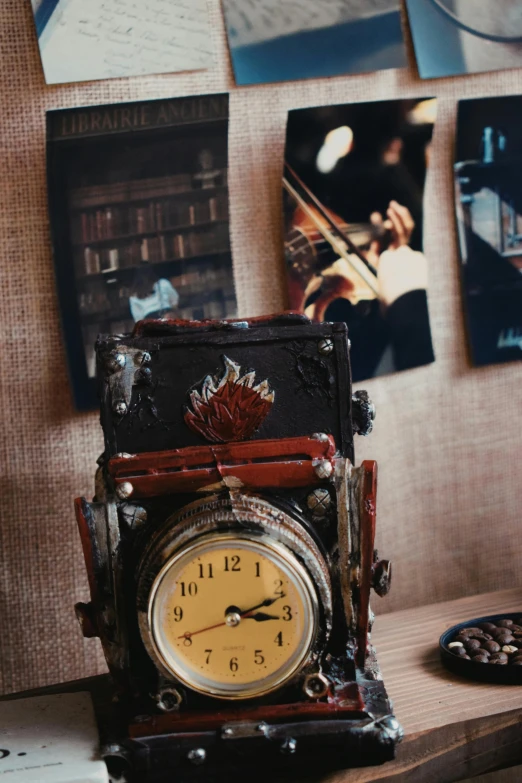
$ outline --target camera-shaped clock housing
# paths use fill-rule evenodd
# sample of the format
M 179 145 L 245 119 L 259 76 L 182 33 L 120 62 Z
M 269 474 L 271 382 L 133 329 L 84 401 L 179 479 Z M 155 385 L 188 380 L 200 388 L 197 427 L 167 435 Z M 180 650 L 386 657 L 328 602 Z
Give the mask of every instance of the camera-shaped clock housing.
M 76 606 L 85 636 L 99 635 L 128 725 L 123 742 L 141 781 L 160 781 L 166 763 L 181 776 L 243 773 L 254 760 L 260 769 L 275 762 L 290 772 L 374 763 L 390 759 L 402 732 L 391 712 L 370 640 L 370 588 L 382 595 L 388 590 L 390 567 L 375 554 L 376 466 L 373 461 L 354 467 L 353 433 L 367 434 L 372 426 L 374 409 L 364 391 L 352 397 L 347 332 L 344 324 L 313 324 L 302 315 L 286 315 L 235 322 L 143 321 L 128 335 L 99 337 L 97 350 L 105 449 L 99 461 L 94 501 L 78 500 L 76 507 L 91 589 L 91 603 Z

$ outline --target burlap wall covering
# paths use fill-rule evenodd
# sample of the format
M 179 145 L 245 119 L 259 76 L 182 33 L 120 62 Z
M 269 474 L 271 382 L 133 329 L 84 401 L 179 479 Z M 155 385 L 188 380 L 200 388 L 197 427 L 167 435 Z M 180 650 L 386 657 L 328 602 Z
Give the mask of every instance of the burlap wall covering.
M 44 135 L 45 109 L 230 90 L 230 166 L 233 247 L 240 315 L 257 315 L 284 307 L 280 244 L 280 181 L 286 109 L 320 104 L 436 94 L 441 99 L 427 193 L 426 248 L 430 263 L 430 306 L 437 360 L 434 365 L 367 383 L 379 410 L 375 435 L 358 445 L 358 458 L 373 457 L 381 462 L 378 548 L 395 562 L 395 584 L 390 598 L 373 602 L 378 613 L 513 585 L 521 582 L 520 475 L 522 363 L 475 370 L 468 365 L 461 310 L 452 197 L 452 148 L 457 98 L 522 92 L 522 70 L 422 83 L 413 70 L 240 89 L 234 88 L 218 0 L 210 0 L 216 66 L 208 72 L 148 77 L 52 87 L 44 85 L 29 0 L 1 0 L 1 110 L 2 165 L 0 183 L 0 301 L 2 352 L 0 367 L 2 476 L 0 542 L 0 691 L 7 692 L 93 674 L 104 667 L 97 641 L 82 639 L 73 614 L 73 603 L 89 596 L 71 501 L 78 494 L 91 494 L 93 468 L 102 443 L 96 414 L 78 415 L 72 408 L 56 301 L 47 212 Z

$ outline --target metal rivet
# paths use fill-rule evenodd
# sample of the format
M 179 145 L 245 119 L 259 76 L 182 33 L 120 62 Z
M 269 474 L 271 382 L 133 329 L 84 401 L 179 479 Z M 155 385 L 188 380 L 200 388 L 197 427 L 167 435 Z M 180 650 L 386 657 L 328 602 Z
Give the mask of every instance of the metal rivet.
M 133 485 L 129 482 L 124 482 L 116 487 L 116 492 L 117 496 L 121 499 L 125 499 L 131 496 L 134 490 Z
M 204 763 L 206 759 L 206 753 L 205 749 L 201 748 L 196 748 L 189 751 L 187 755 L 188 760 L 194 764 L 199 765 Z
M 324 443 L 329 441 L 329 436 L 325 433 L 315 433 L 311 436 L 313 440 L 316 440 Z
M 297 741 L 293 738 L 286 738 L 282 743 L 280 747 L 281 752 L 285 754 L 292 754 L 296 752 L 297 746 Z
M 319 460 L 314 466 L 315 473 L 318 478 L 322 479 L 326 479 L 330 477 L 333 471 L 333 467 L 330 461 L 326 460 Z
M 381 721 L 381 724 L 386 728 L 392 731 L 396 731 L 401 729 L 400 725 L 397 719 L 393 716 L 388 716 Z
M 228 736 L 230 736 L 234 733 L 232 728 L 228 727 L 223 730 L 223 733 Z
M 303 685 L 303 691 L 309 698 L 318 699 L 323 697 L 328 693 L 329 685 L 328 679 L 321 673 L 306 675 Z
M 318 350 L 320 354 L 325 355 L 330 354 L 333 350 L 333 340 L 330 338 L 325 338 L 320 340 L 318 344 Z
M 106 360 L 106 366 L 109 371 L 113 373 L 119 371 L 124 368 L 126 362 L 126 358 L 124 353 L 119 352 L 115 352 L 109 354 Z
M 307 498 L 307 502 L 308 508 L 312 511 L 312 515 L 315 517 L 321 518 L 325 516 L 331 504 L 331 497 L 329 492 L 325 489 L 319 488 L 310 493 Z
M 113 406 L 113 410 L 117 415 L 122 416 L 127 412 L 127 406 L 125 402 L 121 400 L 115 402 Z
M 145 723 L 150 721 L 151 720 L 151 716 L 146 714 L 139 714 L 134 717 L 134 722 L 137 723 Z

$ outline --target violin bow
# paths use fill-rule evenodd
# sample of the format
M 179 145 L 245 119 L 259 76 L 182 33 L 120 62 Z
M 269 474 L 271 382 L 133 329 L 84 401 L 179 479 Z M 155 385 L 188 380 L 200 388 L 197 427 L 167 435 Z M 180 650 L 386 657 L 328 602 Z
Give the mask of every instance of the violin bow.
M 363 254 L 347 235 L 328 214 L 323 205 L 319 200 L 310 190 L 289 164 L 285 161 L 285 168 L 298 187 L 302 190 L 318 211 L 329 227 L 321 224 L 307 202 L 285 175 L 283 178 L 283 186 L 303 210 L 327 242 L 331 245 L 335 252 L 349 264 L 355 272 L 378 297 L 378 289 L 376 280 L 377 274 L 375 267 L 367 261 Z

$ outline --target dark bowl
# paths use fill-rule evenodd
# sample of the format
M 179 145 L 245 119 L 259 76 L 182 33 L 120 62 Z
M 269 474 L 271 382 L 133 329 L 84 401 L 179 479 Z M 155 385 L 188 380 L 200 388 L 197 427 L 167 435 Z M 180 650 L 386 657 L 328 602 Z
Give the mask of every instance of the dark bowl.
M 444 632 L 439 639 L 439 647 L 441 659 L 444 666 L 452 672 L 470 679 L 499 684 L 522 685 L 522 666 L 488 664 L 460 658 L 449 651 L 446 647 L 462 629 L 476 626 L 480 623 L 487 622 L 495 623 L 503 619 L 522 618 L 522 611 L 519 613 L 515 612 L 475 618 L 456 625 Z

